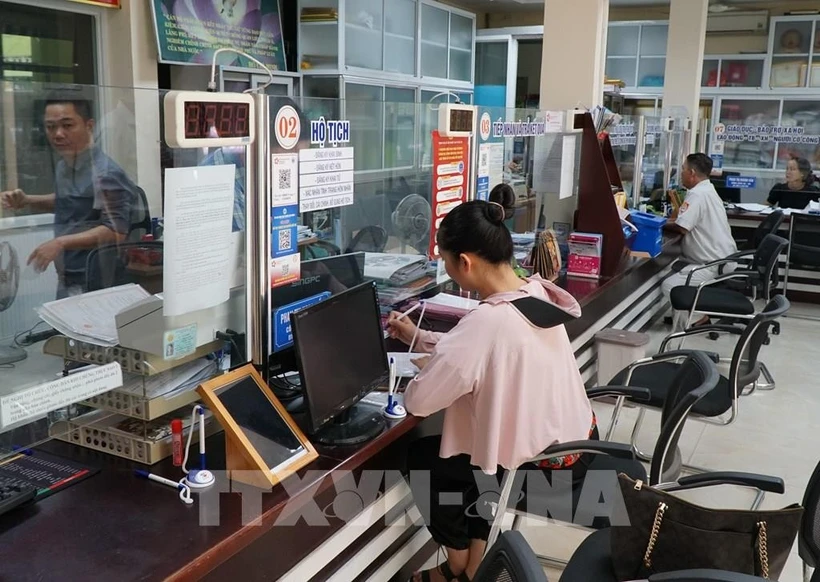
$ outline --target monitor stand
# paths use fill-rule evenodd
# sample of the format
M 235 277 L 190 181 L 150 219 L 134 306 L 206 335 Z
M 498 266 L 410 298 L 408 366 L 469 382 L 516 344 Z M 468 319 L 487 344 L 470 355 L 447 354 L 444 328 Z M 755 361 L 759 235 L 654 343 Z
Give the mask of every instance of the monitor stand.
M 311 436 L 314 443 L 326 446 L 349 446 L 363 443 L 378 437 L 386 428 L 387 424 L 379 408 L 363 404 L 358 404 L 336 416 L 332 422 L 324 426 L 317 432 Z

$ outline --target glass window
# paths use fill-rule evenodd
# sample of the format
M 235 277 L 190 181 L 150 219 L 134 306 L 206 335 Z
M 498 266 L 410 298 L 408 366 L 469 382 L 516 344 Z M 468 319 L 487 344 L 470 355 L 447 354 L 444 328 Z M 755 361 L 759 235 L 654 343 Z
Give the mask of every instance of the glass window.
M 28 193 L 37 194 L 50 193 L 53 186 L 53 170 L 57 161 L 45 135 L 43 124 L 43 95 L 39 92 L 32 93 L 32 83 L 94 84 L 96 80 L 95 65 L 95 20 L 93 16 L 28 6 L 0 1 L 0 88 L 17 93 L 19 98 L 3 100 L 0 104 L 0 116 L 3 126 L 15 129 L 0 136 L 0 190 L 19 188 Z M 20 212 L 40 213 L 41 209 L 33 207 Z M 5 212 L 0 208 L 0 217 Z
M 412 167 L 415 159 L 415 134 L 416 122 L 415 89 L 409 88 L 398 88 L 386 87 L 385 92 L 385 168 L 393 168 Z
M 759 168 L 772 168 L 774 163 L 775 142 L 762 142 L 756 139 L 741 139 L 744 127 L 776 126 L 779 118 L 780 100 L 761 100 L 723 99 L 721 103 L 718 121 L 726 128 L 727 139 L 724 148 L 724 167 Z M 738 130 L 741 134 L 738 138 Z
M 785 169 L 788 160 L 795 156 L 807 159 L 814 169 L 820 167 L 820 125 L 820 103 L 816 100 L 795 100 L 793 101 L 784 101 L 780 126 L 801 128 L 801 134 L 787 135 L 788 139 L 807 143 L 791 143 L 781 140 L 778 145 L 777 168 Z
M 421 30 L 421 75 L 427 77 L 446 78 L 448 66 L 449 18 L 449 12 L 429 5 L 425 4 L 422 7 Z
M 492 42 L 482 42 L 476 43 L 476 58 L 475 85 L 492 86 L 506 86 L 507 81 L 508 49 L 508 41 L 494 41 Z
M 345 83 L 345 102 L 347 118 L 351 123 L 351 144 L 355 149 L 355 170 L 382 170 L 382 154 L 384 147 L 384 140 L 383 91 L 383 87 L 357 84 L 353 83 Z
M 378 70 L 383 69 L 383 40 L 382 23 L 383 19 L 382 0 L 347 0 L 345 7 L 346 20 L 345 53 L 345 65 Z

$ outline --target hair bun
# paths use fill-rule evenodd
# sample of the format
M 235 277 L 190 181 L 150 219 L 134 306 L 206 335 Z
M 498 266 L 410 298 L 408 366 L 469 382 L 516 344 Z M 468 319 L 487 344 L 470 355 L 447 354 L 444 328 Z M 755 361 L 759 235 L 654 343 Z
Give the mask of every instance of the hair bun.
M 506 215 L 506 210 L 502 205 L 496 202 L 490 201 L 485 205 L 485 217 L 492 223 L 498 225 L 503 225 Z

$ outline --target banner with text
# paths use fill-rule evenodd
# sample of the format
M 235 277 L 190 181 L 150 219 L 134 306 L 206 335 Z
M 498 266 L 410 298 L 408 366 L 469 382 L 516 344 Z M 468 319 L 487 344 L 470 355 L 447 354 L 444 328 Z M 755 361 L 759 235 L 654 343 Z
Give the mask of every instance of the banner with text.
M 443 219 L 451 210 L 466 201 L 468 170 L 469 138 L 448 138 L 440 136 L 439 131 L 432 131 L 433 170 L 433 184 L 432 223 L 429 253 L 431 258 L 439 258 L 439 250 L 436 241 L 437 233 Z
M 160 62 L 182 64 L 210 64 L 216 49 L 227 47 L 243 51 L 275 70 L 286 70 L 285 57 L 278 0 L 211 0 L 203 1 L 183 0 L 153 0 L 154 19 Z M 232 52 L 223 52 L 217 58 L 217 64 L 228 66 L 257 67 L 253 62 Z

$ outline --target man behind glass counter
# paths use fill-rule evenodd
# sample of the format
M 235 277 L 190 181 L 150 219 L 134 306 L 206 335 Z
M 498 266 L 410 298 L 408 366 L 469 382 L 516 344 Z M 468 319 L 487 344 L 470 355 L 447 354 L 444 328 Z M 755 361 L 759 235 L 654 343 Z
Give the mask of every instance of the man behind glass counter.
M 55 94 L 48 97 L 44 107 L 44 126 L 49 142 L 59 157 L 55 170 L 54 194 L 30 195 L 19 189 L 0 193 L 0 200 L 5 208 L 16 209 L 29 208 L 36 211 L 54 213 L 54 238 L 38 246 L 28 258 L 28 264 L 41 274 L 53 262 L 58 275 L 57 299 L 82 293 L 85 287 L 87 258 L 92 249 L 124 241 L 129 233 L 131 209 L 135 202 L 137 188 L 120 167 L 93 143 L 94 120 L 91 101 L 67 94 Z

